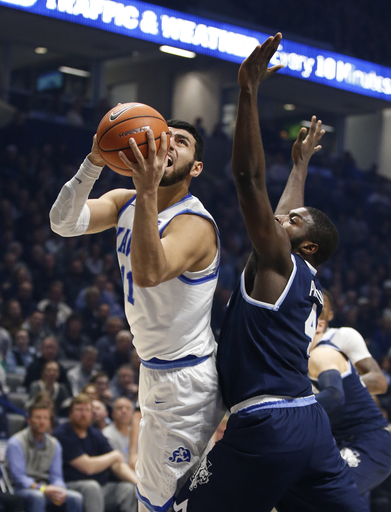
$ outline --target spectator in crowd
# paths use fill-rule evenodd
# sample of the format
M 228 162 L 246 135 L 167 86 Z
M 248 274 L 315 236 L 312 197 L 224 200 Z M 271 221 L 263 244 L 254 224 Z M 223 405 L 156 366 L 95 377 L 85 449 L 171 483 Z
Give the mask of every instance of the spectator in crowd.
M 370 350 L 372 354 L 375 359 L 380 360 L 381 356 L 386 354 L 391 355 L 391 309 L 384 309 L 382 314 L 381 325 L 371 338 Z
M 63 478 L 62 463 L 62 449 L 59 441 L 49 434 L 51 412 L 48 403 L 39 402 L 30 407 L 27 427 L 10 438 L 7 443 L 6 458 L 9 471 L 16 494 L 25 498 L 26 512 L 45 512 L 47 504 L 54 504 L 58 507 L 64 504 L 66 512 L 83 512 L 83 498 L 79 492 L 67 489 Z
M 33 297 L 34 291 L 34 287 L 31 281 L 27 280 L 20 283 L 17 290 L 16 297 L 20 304 L 23 318 L 27 318 L 32 312 L 36 310 L 37 306 L 36 302 Z
M 122 318 L 115 316 L 111 316 L 107 319 L 106 326 L 106 333 L 102 337 L 97 340 L 96 345 L 99 352 L 99 362 L 101 363 L 114 352 L 116 344 L 116 337 L 120 330 L 124 330 L 124 321 Z
M 34 310 L 29 316 L 22 325 L 22 328 L 27 330 L 29 334 L 30 342 L 31 346 L 37 350 L 41 350 L 41 345 L 43 340 L 48 334 L 44 328 L 44 314 L 38 310 Z
M 98 316 L 99 298 L 99 292 L 98 288 L 94 286 L 90 286 L 81 291 L 85 291 L 84 298 L 85 296 L 85 304 L 81 307 L 76 307 L 76 311 L 81 315 L 83 322 L 83 332 L 88 336 L 89 336 L 94 344 L 97 342 L 94 336 L 99 324 Z
M 126 463 L 129 463 L 129 454 L 130 432 L 134 410 L 134 403 L 125 397 L 121 397 L 114 402 L 112 414 L 112 423 L 104 428 L 102 432 L 108 440 L 110 445 L 115 449 L 121 452 Z
M 136 350 L 135 349 L 132 351 L 131 358 L 131 366 L 133 370 L 134 374 L 134 382 L 138 384 L 139 382 L 139 377 L 141 361 L 139 356 L 138 355 Z
M 64 328 L 58 337 L 61 356 L 64 359 L 74 360 L 78 361 L 80 359 L 82 348 L 92 343 L 89 337 L 82 333 L 83 323 L 80 315 L 73 313 L 67 319 L 65 323 Z
M 110 390 L 113 395 L 113 399 L 115 400 L 120 397 L 126 397 L 134 403 L 138 402 L 137 401 L 138 391 L 138 385 L 134 381 L 134 373 L 132 367 L 127 364 L 123 364 L 117 371 L 116 375 L 112 380 L 110 386 Z
M 40 392 L 45 392 L 53 399 L 55 415 L 58 416 L 65 416 L 67 407 L 69 407 L 70 401 L 70 393 L 64 384 L 59 384 L 58 379 L 60 374 L 59 363 L 55 361 L 47 361 L 42 368 L 41 379 L 31 383 L 29 391 L 29 398 L 27 402 L 27 408 L 36 400 L 36 395 Z
M 16 332 L 20 329 L 24 321 L 20 304 L 18 300 L 14 299 L 9 299 L 4 305 L 3 311 L 1 317 L 0 325 L 9 332 L 12 337 L 14 336 Z
M 59 365 L 60 374 L 58 382 L 65 385 L 70 390 L 70 385 L 67 378 L 66 370 L 58 361 L 58 344 L 56 338 L 53 336 L 47 336 L 42 342 L 40 354 L 37 354 L 27 370 L 23 385 L 28 389 L 33 381 L 39 380 L 41 378 L 42 368 L 45 362 L 52 361 L 57 361 Z
M 70 306 L 70 307 L 75 308 L 75 301 L 77 297 L 81 290 L 87 286 L 87 279 L 85 273 L 85 268 L 82 261 L 78 258 L 72 260 L 66 273 L 67 277 L 65 283 L 64 282 L 65 287 L 66 301 Z
M 85 346 L 82 350 L 81 355 L 80 362 L 72 368 L 67 372 L 67 378 L 70 383 L 73 396 L 77 396 L 95 373 L 99 370 L 96 364 L 98 353 L 97 349 L 92 346 Z
M 7 372 L 14 373 L 18 372 L 18 367 L 26 371 L 27 367 L 31 364 L 34 359 L 36 352 L 35 348 L 30 345 L 30 339 L 28 331 L 25 329 L 20 329 L 15 333 L 14 344 L 12 350 L 8 350 L 6 357 L 6 366 Z
M 109 388 L 109 380 L 108 375 L 104 372 L 100 371 L 93 376 L 90 380 L 90 383 L 95 385 L 98 393 L 98 399 L 104 403 L 108 409 L 110 417 L 111 413 L 113 401 L 113 395 Z
M 91 382 L 90 382 L 82 389 L 82 393 L 88 395 L 92 401 L 95 400 L 99 400 L 99 396 L 98 391 L 96 385 Z
M 108 411 L 105 405 L 99 400 L 92 400 L 92 425 L 101 431 L 106 427 L 107 427 L 110 422 L 108 415 Z
M 111 314 L 117 316 L 124 318 L 124 312 L 123 307 L 118 304 L 115 300 L 111 293 L 107 289 L 107 276 L 104 274 L 96 274 L 94 281 L 94 288 L 98 288 L 98 304 L 105 303 L 109 304 L 111 310 Z M 81 310 L 87 305 L 86 296 L 87 289 L 81 291 L 78 296 L 76 300 L 76 309 Z
M 120 330 L 116 336 L 115 343 L 115 351 L 105 357 L 102 361 L 102 368 L 108 375 L 111 380 L 120 366 L 124 364 L 130 364 L 133 347 L 132 341 L 133 337 L 129 330 Z
M 69 422 L 57 427 L 53 433 L 59 440 L 63 449 L 64 478 L 67 483 L 68 488 L 78 490 L 84 496 L 84 512 L 104 512 L 104 510 L 114 510 L 118 507 L 121 512 L 137 512 L 137 501 L 135 493 L 136 475 L 124 461 L 120 452 L 112 449 L 104 435 L 97 429 L 91 426 L 92 420 L 92 404 L 88 396 L 82 394 L 73 399 L 70 409 Z M 112 473 L 121 481 L 113 482 L 109 481 Z
M 95 323 L 91 326 L 84 327 L 85 332 L 88 334 L 95 344 L 99 338 L 103 337 L 106 333 L 107 320 L 110 317 L 111 311 L 109 304 L 103 303 L 98 305 L 96 313 Z
M 73 310 L 63 301 L 63 297 L 64 283 L 60 280 L 56 280 L 51 283 L 49 289 L 48 298 L 41 300 L 38 304 L 38 309 L 43 312 L 45 312 L 47 306 L 50 305 L 55 306 L 57 311 L 56 322 L 57 327 L 63 325 L 71 314 Z

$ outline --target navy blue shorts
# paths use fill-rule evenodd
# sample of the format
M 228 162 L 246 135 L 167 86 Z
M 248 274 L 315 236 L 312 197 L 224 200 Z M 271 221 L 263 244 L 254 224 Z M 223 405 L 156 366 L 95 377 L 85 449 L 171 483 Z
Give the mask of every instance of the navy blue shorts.
M 338 443 L 341 454 L 349 466 L 359 491 L 361 495 L 373 489 L 382 483 L 391 473 L 391 434 L 387 431 L 383 429 L 379 429 L 361 434 L 341 443 Z
M 250 412 L 241 411 L 231 415 L 222 440 L 218 442 L 181 489 L 174 504 L 174 511 L 191 512 L 235 512 L 247 510 L 257 510 L 257 512 L 268 512 L 292 489 L 297 490 L 305 496 L 305 507 L 300 510 L 323 512 L 363 512 L 368 510 L 357 489 L 347 465 L 341 457 L 332 435 L 328 418 L 322 407 L 316 403 L 304 407 L 282 408 L 265 408 Z

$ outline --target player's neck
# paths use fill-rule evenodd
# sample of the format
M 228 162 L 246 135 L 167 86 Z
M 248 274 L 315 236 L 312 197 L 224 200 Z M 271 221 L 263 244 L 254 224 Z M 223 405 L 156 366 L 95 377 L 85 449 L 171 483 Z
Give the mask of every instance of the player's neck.
M 158 192 L 158 211 L 159 213 L 163 211 L 171 206 L 175 204 L 188 194 L 188 184 L 186 181 L 182 181 L 167 187 L 159 187 Z

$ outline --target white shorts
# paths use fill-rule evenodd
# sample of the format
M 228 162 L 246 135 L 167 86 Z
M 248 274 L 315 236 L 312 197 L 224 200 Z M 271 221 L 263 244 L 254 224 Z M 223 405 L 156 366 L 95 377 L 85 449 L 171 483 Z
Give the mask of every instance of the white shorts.
M 185 481 L 192 468 L 198 464 L 207 446 L 226 411 L 219 391 L 215 355 L 211 356 L 199 365 L 173 369 L 149 369 L 142 365 L 140 370 L 139 397 L 142 415 L 138 447 L 138 459 L 136 470 L 138 479 L 137 490 L 138 498 L 149 510 L 163 512 L 171 506 L 176 492 Z

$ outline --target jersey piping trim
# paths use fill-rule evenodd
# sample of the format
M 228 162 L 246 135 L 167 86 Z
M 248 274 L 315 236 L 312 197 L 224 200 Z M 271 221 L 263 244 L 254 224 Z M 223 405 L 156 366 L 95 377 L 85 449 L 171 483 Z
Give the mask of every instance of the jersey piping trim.
M 280 296 L 277 300 L 275 304 L 268 303 L 256 300 L 250 297 L 247 293 L 245 287 L 245 272 L 242 273 L 241 278 L 241 293 L 245 301 L 255 306 L 270 310 L 277 311 L 282 304 L 288 293 L 290 289 L 294 279 L 297 272 L 297 264 L 295 258 L 291 253 L 291 259 L 293 263 L 293 267 L 290 278 L 287 283 L 285 288 Z
M 140 358 L 141 362 L 145 368 L 162 370 L 163 369 L 172 369 L 196 366 L 202 363 L 208 359 L 211 354 L 207 355 L 208 356 L 199 357 L 192 355 L 187 356 L 180 359 L 174 360 L 172 361 L 155 358 L 148 360 L 144 360 Z
M 135 199 L 137 194 L 135 194 L 131 199 L 124 204 L 120 210 L 118 216 L 118 220 L 122 214 Z
M 307 261 L 303 259 L 309 268 L 311 272 L 314 276 L 317 274 L 317 270 Z
M 253 397 L 233 406 L 229 411 L 233 414 L 241 411 L 252 412 L 262 409 L 277 408 L 287 408 L 308 406 L 317 402 L 314 395 L 296 398 L 286 397 L 270 396 L 260 395 L 262 396 Z
M 154 512 L 164 512 L 169 509 L 172 505 L 174 501 L 174 495 L 162 506 L 160 506 L 152 505 L 150 501 L 145 497 L 141 495 L 137 485 L 136 487 L 136 491 L 137 497 L 140 502 L 144 504 L 144 505 L 149 511 Z

